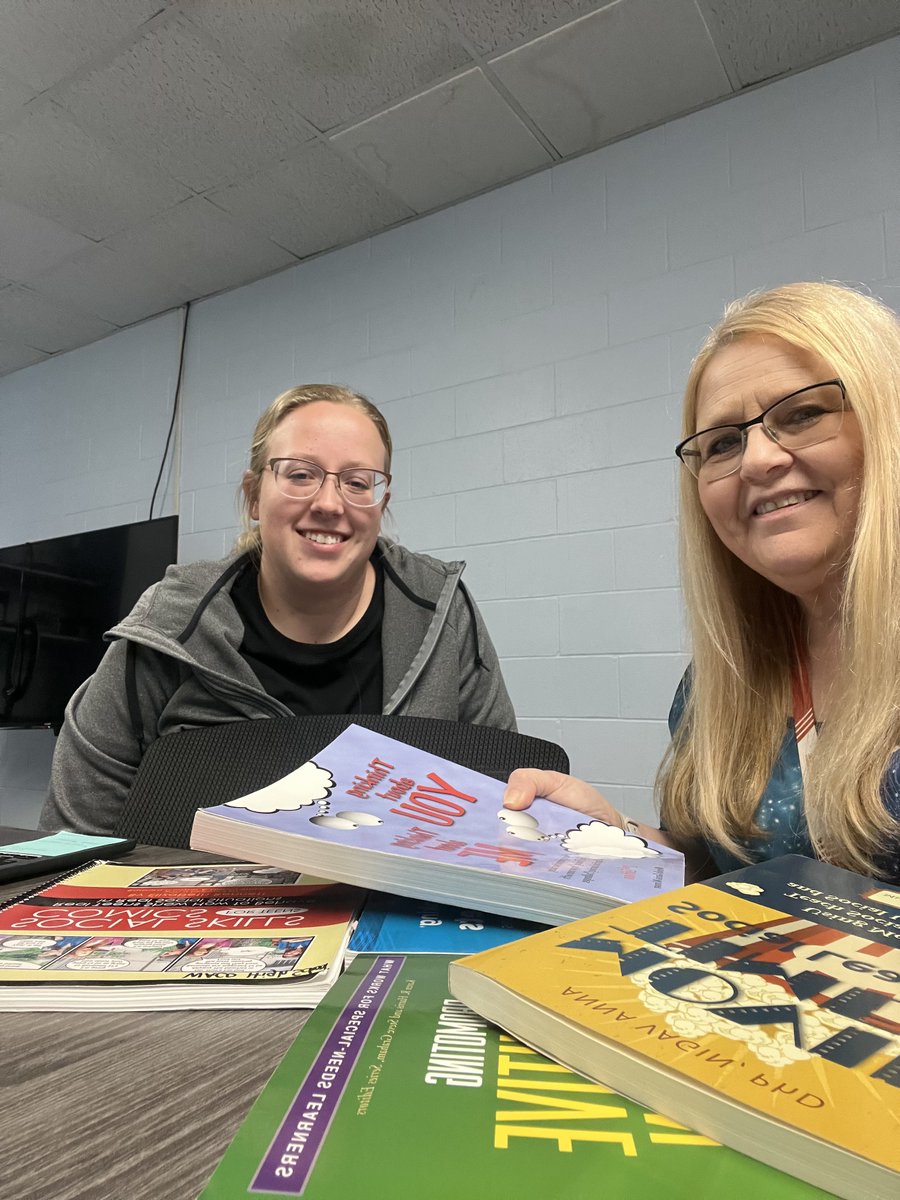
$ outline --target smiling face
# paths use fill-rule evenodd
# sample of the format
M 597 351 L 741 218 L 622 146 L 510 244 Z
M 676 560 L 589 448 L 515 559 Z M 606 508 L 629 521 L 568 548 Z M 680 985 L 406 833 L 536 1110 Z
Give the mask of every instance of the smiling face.
M 389 494 L 377 505 L 366 509 L 346 503 L 333 476 L 328 475 L 316 495 L 300 501 L 279 492 L 272 471 L 266 466 L 258 482 L 251 476 L 244 485 L 248 490 L 250 516 L 258 523 L 263 548 L 260 572 L 265 589 L 295 607 L 337 595 L 345 599 L 361 593 Z M 385 449 L 375 424 L 363 413 L 347 405 L 322 401 L 294 409 L 277 426 L 268 441 L 265 458 L 302 458 L 332 473 L 356 466 L 386 471 Z
M 718 538 L 740 561 L 778 587 L 795 596 L 807 607 L 839 593 L 856 526 L 863 465 L 863 444 L 855 415 L 847 410 L 839 433 L 829 440 L 791 453 L 771 440 L 759 425 L 750 428 L 741 466 L 734 474 L 709 482 L 698 481 L 699 501 Z M 835 373 L 818 355 L 795 347 L 777 338 L 753 335 L 737 339 L 716 352 L 703 372 L 697 394 L 696 430 L 751 419 L 779 399 L 806 386 L 833 378 Z

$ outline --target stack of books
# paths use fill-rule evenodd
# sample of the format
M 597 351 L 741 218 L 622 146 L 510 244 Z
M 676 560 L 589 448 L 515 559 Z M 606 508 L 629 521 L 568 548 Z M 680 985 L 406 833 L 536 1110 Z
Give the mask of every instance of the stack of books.
M 300 1195 L 306 1200 L 337 1200 L 364 1195 L 409 1200 L 515 1195 L 522 1200 L 596 1200 L 597 1196 L 657 1195 L 670 1200 L 696 1200 L 697 1194 L 808 1200 L 829 1194 L 725 1147 L 553 1061 L 492 1024 L 450 994 L 447 965 L 471 940 L 524 945 L 530 932 L 473 912 L 413 903 L 398 905 L 377 898 L 353 962 L 312 1016 L 262 1092 L 199 1200 L 269 1200 Z
M 151 867 L 98 862 L 62 877 L 0 908 L 0 1011 L 97 1010 L 313 1007 L 338 977 L 364 892 L 281 869 L 246 863 Z
M 637 899 L 604 882 L 587 898 L 593 878 L 581 862 L 561 871 L 559 861 L 587 845 L 572 813 L 537 814 L 537 827 L 520 844 L 539 847 L 524 871 L 499 861 L 509 842 L 497 827 L 470 836 L 469 818 L 486 793 L 445 766 L 426 771 L 402 750 L 361 743 L 346 762 L 323 752 L 307 770 L 196 822 L 195 844 L 235 852 L 247 830 L 256 857 L 365 881 L 428 902 L 399 913 L 397 900 L 381 904 L 362 928 L 351 966 L 317 1011 L 267 1086 L 203 1194 L 202 1200 L 271 1199 L 288 1193 L 321 1200 L 372 1191 L 373 1163 L 378 1163 L 379 1194 L 436 1198 L 514 1192 L 525 1197 L 598 1195 L 657 1194 L 672 1197 L 723 1194 L 886 1200 L 900 1194 L 900 890 L 798 856 L 780 859 L 688 887 L 674 886 L 660 857 L 635 856 Z M 466 925 L 488 926 L 482 912 L 449 915 L 434 903 L 462 893 L 467 870 L 467 897 L 476 908 L 557 927 L 488 932 L 496 944 L 480 950 L 464 939 Z M 495 854 L 480 874 L 461 861 L 448 868 L 443 856 L 462 855 L 476 840 Z M 411 858 L 437 865 L 434 889 L 402 860 Z M 589 915 L 563 923 L 578 905 L 594 905 Z M 557 868 L 546 870 L 546 842 L 553 841 Z M 403 1129 L 402 1152 L 385 1155 Z M 640 874 L 649 861 L 661 874 Z
M 352 725 L 312 761 L 273 785 L 195 816 L 193 846 L 273 865 L 153 868 L 95 865 L 0 912 L 0 1007 L 110 1006 L 185 1007 L 177 998 L 203 993 L 208 1004 L 303 1003 L 301 988 L 324 998 L 261 1094 L 200 1200 L 342 1199 L 357 1194 L 444 1199 L 515 1192 L 521 1200 L 655 1194 L 676 1200 L 715 1195 L 882 1200 L 900 1196 L 900 890 L 794 855 L 685 887 L 680 854 L 540 800 L 525 815 L 502 812 L 502 783 Z M 360 896 L 351 885 L 374 888 L 351 937 Z M 75 971 L 91 983 L 67 985 Z
M 900 1195 L 900 889 L 801 856 L 786 856 L 453 962 L 449 990 L 475 1011 L 560 1062 L 745 1153 L 850 1200 L 887 1200 Z

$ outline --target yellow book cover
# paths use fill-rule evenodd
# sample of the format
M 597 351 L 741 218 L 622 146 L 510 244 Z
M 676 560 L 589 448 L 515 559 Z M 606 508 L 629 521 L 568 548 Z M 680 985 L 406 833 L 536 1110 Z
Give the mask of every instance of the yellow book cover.
M 145 866 L 96 862 L 0 907 L 0 1008 L 113 1008 L 286 1007 L 315 1004 L 340 971 L 346 946 L 363 892 L 282 869 L 246 863 Z
M 546 1054 L 703 1133 L 844 1196 L 900 1197 L 900 1146 L 900 890 L 809 859 L 791 855 L 543 932 L 451 964 L 451 991 L 463 1002 Z

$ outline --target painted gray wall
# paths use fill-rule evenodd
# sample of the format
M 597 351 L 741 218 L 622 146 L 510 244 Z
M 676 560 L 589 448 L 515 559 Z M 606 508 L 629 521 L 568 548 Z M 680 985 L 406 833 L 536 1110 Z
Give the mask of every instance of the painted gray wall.
M 415 549 L 468 560 L 467 576 L 495 639 L 523 729 L 565 744 L 575 770 L 636 816 L 650 816 L 652 779 L 666 741 L 667 705 L 686 660 L 675 557 L 675 460 L 680 392 L 692 353 L 729 298 L 802 277 L 860 282 L 897 308 L 900 286 L 900 38 L 740 97 L 196 306 L 190 317 L 180 449 L 160 513 L 181 509 L 181 559 L 221 556 L 236 530 L 235 494 L 255 418 L 277 393 L 298 382 L 342 381 L 369 394 L 386 412 L 397 446 L 392 507 L 399 539 Z M 176 369 L 180 314 L 174 313 L 0 380 L 0 545 L 145 517 L 167 427 Z M 39 734 L 0 736 L 0 821 L 32 809 L 42 793 L 51 741 Z

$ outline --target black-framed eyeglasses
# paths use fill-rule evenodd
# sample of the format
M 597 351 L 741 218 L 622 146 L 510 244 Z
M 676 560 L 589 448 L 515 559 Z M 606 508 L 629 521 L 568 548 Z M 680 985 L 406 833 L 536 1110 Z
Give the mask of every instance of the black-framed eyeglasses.
M 328 476 L 334 477 L 342 497 L 351 505 L 364 508 L 375 506 L 383 500 L 391 477 L 380 470 L 358 467 L 349 468 L 336 472 L 326 471 L 317 464 L 309 461 L 291 458 L 272 458 L 266 464 L 272 471 L 276 487 L 283 494 L 293 499 L 310 499 L 320 490 Z
M 790 452 L 810 447 L 834 438 L 840 431 L 847 406 L 845 386 L 839 378 L 804 387 L 774 402 L 758 416 L 747 421 L 714 427 L 697 432 L 677 445 L 674 453 L 694 477 L 704 482 L 716 481 L 738 471 L 746 448 L 748 430 L 759 424 L 770 439 Z

